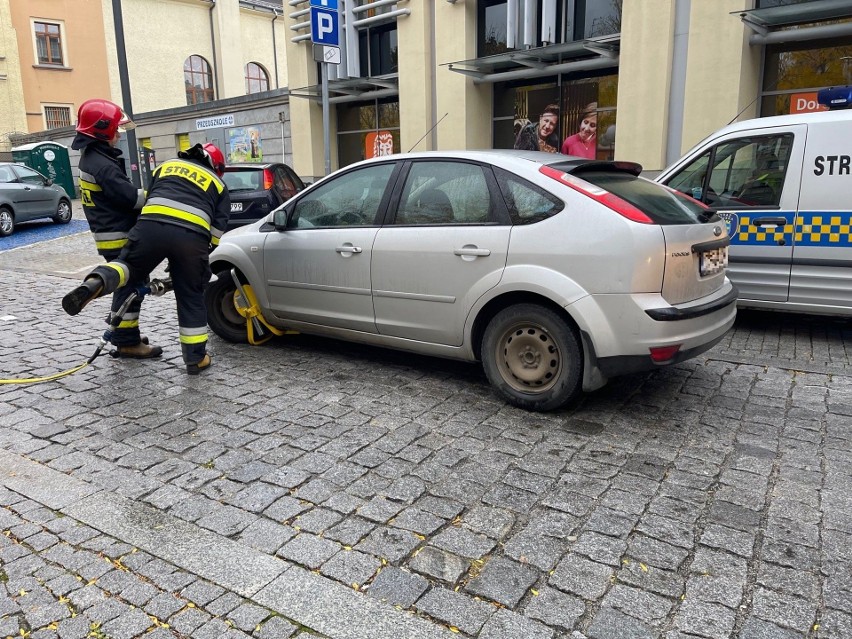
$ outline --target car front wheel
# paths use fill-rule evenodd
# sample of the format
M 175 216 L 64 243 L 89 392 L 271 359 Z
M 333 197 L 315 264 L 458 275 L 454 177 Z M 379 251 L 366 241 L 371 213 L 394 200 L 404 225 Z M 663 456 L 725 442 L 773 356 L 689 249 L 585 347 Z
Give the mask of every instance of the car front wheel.
M 209 284 L 205 291 L 205 302 L 208 318 L 208 325 L 219 336 L 227 341 L 235 343 L 248 343 L 246 320 L 237 310 L 235 300 L 237 289 L 229 271 L 223 271 L 218 274 L 217 279 Z
M 491 384 L 509 403 L 528 410 L 545 411 L 560 408 L 576 397 L 581 390 L 582 368 L 582 354 L 577 335 L 556 312 L 537 304 L 518 304 L 499 311 L 486 327 L 482 342 L 482 361 L 484 370 Z
M 3 207 L 0 210 L 0 236 L 9 236 L 14 232 L 15 224 L 14 215 L 10 209 Z
M 55 223 L 60 224 L 68 224 L 72 218 L 72 211 L 70 203 L 66 200 L 60 200 L 55 214 L 52 218 Z

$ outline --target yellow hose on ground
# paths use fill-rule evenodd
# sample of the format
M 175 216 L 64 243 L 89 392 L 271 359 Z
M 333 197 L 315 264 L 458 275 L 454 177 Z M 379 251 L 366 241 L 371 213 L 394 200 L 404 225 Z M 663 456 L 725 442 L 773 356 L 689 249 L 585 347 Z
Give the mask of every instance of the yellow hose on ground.
M 13 379 L 0 379 L 0 384 L 17 384 L 36 383 L 55 380 L 74 373 L 89 365 L 89 361 L 68 370 L 53 375 L 33 378 Z

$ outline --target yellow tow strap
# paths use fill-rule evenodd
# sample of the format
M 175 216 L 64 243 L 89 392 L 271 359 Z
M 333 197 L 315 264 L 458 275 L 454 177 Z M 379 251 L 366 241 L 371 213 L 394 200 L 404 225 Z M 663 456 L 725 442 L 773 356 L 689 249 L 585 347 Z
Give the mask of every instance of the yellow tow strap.
M 297 331 L 279 329 L 269 324 L 264 318 L 261 312 L 255 295 L 251 286 L 245 283 L 242 287 L 248 302 L 248 306 L 244 306 L 240 303 L 241 299 L 240 290 L 234 291 L 234 304 L 236 309 L 240 315 L 246 318 L 247 331 L 249 344 L 258 345 L 265 343 L 274 336 L 280 336 L 286 334 L 298 334 Z M 256 336 L 255 321 L 259 322 L 263 328 L 269 331 L 269 334 L 262 337 Z
M 89 365 L 89 361 L 68 370 L 53 375 L 33 378 L 15 379 L 0 379 L 0 384 L 22 384 L 43 382 L 47 381 L 51 381 L 74 373 Z

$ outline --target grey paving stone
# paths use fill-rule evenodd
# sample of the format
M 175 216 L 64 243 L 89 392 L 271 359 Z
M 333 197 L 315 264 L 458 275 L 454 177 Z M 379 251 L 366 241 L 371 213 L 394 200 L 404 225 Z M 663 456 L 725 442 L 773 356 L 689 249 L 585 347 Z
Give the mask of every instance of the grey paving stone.
M 230 592 L 226 592 L 219 597 L 205 606 L 206 611 L 215 616 L 224 616 L 234 609 L 242 603 L 242 598 Z
M 61 639 L 82 639 L 88 636 L 90 631 L 90 622 L 88 618 L 81 615 L 75 617 L 62 620 L 59 624 L 57 629 L 57 633 Z M 6 634 L 1 631 L 0 634 Z
M 587 632 L 588 639 L 612 639 L 616 637 L 620 639 L 655 639 L 655 633 L 643 623 L 612 608 L 601 608 L 595 616 Z
M 567 555 L 556 567 L 549 579 L 550 585 L 563 591 L 574 594 L 589 600 L 595 600 L 601 597 L 609 586 L 611 577 L 615 573 L 611 567 L 591 561 L 585 558 L 574 555 Z
M 19 600 L 27 622 L 30 628 L 37 629 L 70 617 L 70 612 L 67 606 L 59 602 L 48 603 L 33 605 L 27 601 L 28 597 L 21 597 Z
M 379 572 L 366 592 L 370 596 L 378 599 L 391 605 L 406 608 L 410 607 L 426 590 L 429 586 L 429 582 L 419 575 L 413 574 L 408 571 L 392 566 L 387 566 Z
M 741 637 L 751 639 L 801 639 L 802 634 L 791 630 L 782 628 L 769 622 L 751 617 L 744 621 L 740 635 Z M 840 637 L 844 635 L 824 635 L 827 636 Z M 817 634 L 818 638 L 821 635 Z
M 494 540 L 485 536 L 460 527 L 452 526 L 440 532 L 431 539 L 431 544 L 439 548 L 469 559 L 476 560 L 481 558 L 490 552 L 496 545 Z
M 528 639 L 550 639 L 555 635 L 553 630 L 537 622 L 509 610 L 501 609 L 488 619 L 479 635 L 479 639 L 514 639 L 521 637 Z
M 320 534 L 336 525 L 343 518 L 340 514 L 332 510 L 320 507 L 313 508 L 299 515 L 293 520 L 292 525 L 294 529 Z
M 237 538 L 240 542 L 258 550 L 274 555 L 278 549 L 297 534 L 293 528 L 279 524 L 266 518 L 259 518 L 244 529 L 239 534 Z
M 685 599 L 677 613 L 674 622 L 676 627 L 683 632 L 711 639 L 729 636 L 733 630 L 735 619 L 735 614 L 732 610 L 720 605 L 703 602 L 696 600 Z
M 294 635 L 298 631 L 298 627 L 280 617 L 276 616 L 271 618 L 262 625 L 260 631 L 255 634 L 260 639 L 286 639 Z
M 225 592 L 224 588 L 215 584 L 202 580 L 197 580 L 190 584 L 180 592 L 180 596 L 194 603 L 198 606 L 204 607 Z
M 408 531 L 380 526 L 374 530 L 362 541 L 355 546 L 358 550 L 387 560 L 392 563 L 400 561 L 409 555 L 421 542 L 417 536 Z
M 105 634 L 113 639 L 132 639 L 145 632 L 148 628 L 152 626 L 152 621 L 145 613 L 138 609 L 131 609 L 120 616 L 107 622 L 103 625 L 102 630 Z
M 572 552 L 586 557 L 599 563 L 610 565 L 616 567 L 620 565 L 621 559 L 627 548 L 627 541 L 593 532 L 587 532 L 580 535 L 578 539 L 571 547 Z
M 421 535 L 430 535 L 447 523 L 446 520 L 440 518 L 432 514 L 415 507 L 411 507 L 404 510 L 400 513 L 392 520 L 391 525 L 397 527 L 405 529 Z
M 153 615 L 163 622 L 185 606 L 185 602 L 170 593 L 160 593 L 147 602 L 144 606 L 144 610 L 149 614 Z
M 307 533 L 300 533 L 281 547 L 277 554 L 282 557 L 303 565 L 311 569 L 317 569 L 341 549 L 340 545 L 336 542 Z
M 658 627 L 667 616 L 676 603 L 672 600 L 622 584 L 616 584 L 606 595 L 603 601 L 603 606 L 617 609 L 627 615 L 643 622 L 651 627 Z
M 211 615 L 201 609 L 195 608 L 185 608 L 171 617 L 168 622 L 171 627 L 180 634 L 191 636 L 201 626 L 211 619 Z
M 339 552 L 323 564 L 320 570 L 322 574 L 344 584 L 359 588 L 373 577 L 382 565 L 381 561 L 375 557 L 353 550 L 344 550 Z
M 566 631 L 570 630 L 584 613 L 586 608 L 585 604 L 578 598 L 549 587 L 544 587 L 530 598 L 523 613 L 528 617 L 538 620 L 552 627 Z
M 454 584 L 465 574 L 470 567 L 470 561 L 454 554 L 437 548 L 428 546 L 419 550 L 409 564 L 412 570 L 437 579 Z
M 299 500 L 289 496 L 283 496 L 268 507 L 263 514 L 271 519 L 282 523 L 291 519 L 310 508 L 310 504 L 304 503 Z
M 527 528 L 514 535 L 505 543 L 504 550 L 506 555 L 520 562 L 532 565 L 544 571 L 550 571 L 555 567 L 567 548 L 567 543 Z
M 472 594 L 490 599 L 510 608 L 514 608 L 526 594 L 539 577 L 539 572 L 528 565 L 521 564 L 501 557 L 495 557 L 488 560 L 480 572 L 467 585 L 466 590 Z
M 228 614 L 228 618 L 232 621 L 237 628 L 246 632 L 251 632 L 266 618 L 270 615 L 270 611 L 265 608 L 249 603 L 243 603 Z
M 667 597 L 679 597 L 683 594 L 684 586 L 682 578 L 675 572 L 651 566 L 642 567 L 641 562 L 632 561 L 623 565 L 616 573 L 616 581 L 653 593 Z
M 363 539 L 377 527 L 371 522 L 355 517 L 351 517 L 344 520 L 326 532 L 324 536 L 329 539 L 335 540 L 346 546 L 354 546 Z
M 807 633 L 814 623 L 816 616 L 816 606 L 798 597 L 776 593 L 764 588 L 757 588 L 753 595 L 751 611 L 753 616 L 769 621 L 783 627 L 792 629 L 802 633 Z
M 240 509 L 229 506 L 220 506 L 215 509 L 209 514 L 201 518 L 197 521 L 198 525 L 225 536 L 235 535 L 243 530 L 257 519 L 256 516 Z
M 827 639 L 831 637 L 843 637 L 852 636 L 852 616 L 847 612 L 842 612 L 837 610 L 829 609 L 822 614 L 819 628 L 816 632 L 816 636 L 820 639 Z
M 488 619 L 496 610 L 490 605 L 454 591 L 437 588 L 433 588 L 419 599 L 415 604 L 418 609 L 432 617 L 451 626 L 458 628 L 462 632 L 473 635 L 478 633 Z
M 709 547 L 722 549 L 750 559 L 754 553 L 754 543 L 755 539 L 753 533 L 745 532 L 722 526 L 710 525 L 705 530 L 701 537 L 701 543 Z

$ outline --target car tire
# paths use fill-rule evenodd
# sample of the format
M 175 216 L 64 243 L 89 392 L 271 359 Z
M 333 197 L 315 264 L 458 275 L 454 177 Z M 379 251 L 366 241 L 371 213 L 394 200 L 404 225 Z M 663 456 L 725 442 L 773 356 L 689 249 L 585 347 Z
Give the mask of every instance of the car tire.
M 10 236 L 13 232 L 15 227 L 15 220 L 13 212 L 8 207 L 0 207 L 0 237 Z
M 223 271 L 217 274 L 217 279 L 209 284 L 205 290 L 205 304 L 207 312 L 207 319 L 209 327 L 221 338 L 232 343 L 248 343 L 246 319 L 240 315 L 235 306 L 235 296 L 237 289 L 229 271 Z
M 66 224 L 70 222 L 72 218 L 72 211 L 70 202 L 64 199 L 60 199 L 56 212 L 52 219 L 56 224 Z
M 482 341 L 481 356 L 484 370 L 490 383 L 510 404 L 527 410 L 546 411 L 560 408 L 576 397 L 581 391 L 583 361 L 580 343 L 574 330 L 554 311 L 536 304 L 519 304 L 505 308 L 497 313 L 487 325 Z

